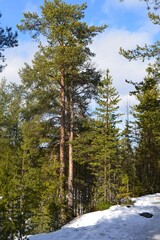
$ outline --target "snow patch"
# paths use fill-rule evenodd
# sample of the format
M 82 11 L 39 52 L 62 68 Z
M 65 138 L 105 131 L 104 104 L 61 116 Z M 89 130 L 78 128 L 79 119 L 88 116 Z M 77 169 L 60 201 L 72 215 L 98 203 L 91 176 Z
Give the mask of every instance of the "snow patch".
M 127 240 L 160 240 L 160 193 L 151 195 L 147 195 L 142 197 L 131 199 L 134 201 L 134 205 L 129 207 L 125 206 L 113 206 L 107 210 L 101 211 L 85 214 L 78 218 L 65 225 L 62 229 L 52 233 L 35 235 L 29 237 L 29 240 L 120 240 L 118 239 Z M 139 215 L 143 212 L 147 212 L 153 214 L 153 218 L 146 218 Z

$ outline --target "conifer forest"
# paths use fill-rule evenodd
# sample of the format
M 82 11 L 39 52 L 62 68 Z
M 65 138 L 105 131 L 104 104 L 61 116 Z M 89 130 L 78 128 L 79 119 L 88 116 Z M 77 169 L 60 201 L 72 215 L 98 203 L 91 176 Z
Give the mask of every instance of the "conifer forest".
M 0 240 L 7 240 L 22 239 L 27 235 L 57 230 L 72 219 L 84 213 L 105 209 L 114 204 L 120 204 L 123 200 L 135 196 L 140 196 L 144 194 L 160 192 L 160 43 L 158 39 L 151 45 L 139 46 L 135 49 L 120 49 L 120 54 L 129 61 L 150 59 L 151 63 L 147 66 L 145 78 L 138 82 L 134 79 L 127 79 L 125 84 L 132 84 L 134 89 L 130 94 L 136 98 L 136 104 L 131 107 L 128 106 L 125 115 L 125 126 L 121 129 L 122 114 L 119 110 L 120 96 L 113 84 L 114 80 L 107 66 L 105 74 L 95 68 L 91 61 L 94 54 L 90 48 L 92 41 L 108 27 L 107 25 L 96 26 L 88 25 L 84 20 L 87 4 L 69 4 L 61 0 L 44 0 L 44 4 L 40 8 L 40 12 L 25 12 L 21 21 L 17 26 L 19 32 L 30 32 L 30 37 L 37 41 L 38 50 L 32 60 L 32 64 L 25 63 L 19 71 L 21 84 L 8 83 L 2 78 L 0 82 Z M 5 29 L 0 25 L 0 69 L 2 73 L 5 67 L 5 49 L 18 46 L 18 36 L 9 25 Z M 160 21 L 158 10 L 160 4 L 159 0 L 144 0 L 148 9 L 148 16 L 152 24 L 159 25 Z M 95 108 L 92 112 L 90 106 L 94 103 Z M 4 18 L 1 12 L 0 19 Z

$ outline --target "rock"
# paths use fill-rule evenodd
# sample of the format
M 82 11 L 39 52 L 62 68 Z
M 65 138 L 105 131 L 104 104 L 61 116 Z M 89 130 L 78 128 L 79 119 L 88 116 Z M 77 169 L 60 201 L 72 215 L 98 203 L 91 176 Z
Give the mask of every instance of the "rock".
M 140 213 L 139 215 L 147 218 L 152 218 L 153 216 L 153 214 L 146 212 L 142 212 L 144 213 Z

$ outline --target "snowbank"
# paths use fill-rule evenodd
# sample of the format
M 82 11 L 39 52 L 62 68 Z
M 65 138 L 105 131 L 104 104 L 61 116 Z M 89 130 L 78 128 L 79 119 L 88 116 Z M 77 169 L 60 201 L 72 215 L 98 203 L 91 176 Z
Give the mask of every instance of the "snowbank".
M 160 193 L 152 195 L 148 195 L 141 197 L 133 199 L 135 203 L 133 206 L 113 206 L 107 210 L 90 213 L 83 215 L 77 219 L 74 220 L 57 231 L 52 233 L 35 235 L 28 238 L 31 240 L 160 240 Z M 140 214 L 145 212 L 150 213 L 152 217 L 148 218 L 140 215 Z

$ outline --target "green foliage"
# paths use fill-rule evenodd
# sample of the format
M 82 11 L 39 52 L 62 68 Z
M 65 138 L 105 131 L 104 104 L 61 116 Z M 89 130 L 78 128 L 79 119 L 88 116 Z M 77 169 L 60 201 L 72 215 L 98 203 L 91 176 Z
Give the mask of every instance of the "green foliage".
M 27 120 L 26 126 L 28 132 L 24 136 L 24 145 L 26 158 L 32 159 L 28 161 L 44 161 L 42 154 L 46 152 L 46 156 L 54 153 L 59 160 L 59 187 L 61 192 L 59 192 L 59 200 L 61 207 L 61 216 L 63 223 L 67 217 L 66 205 L 67 199 L 64 195 L 71 196 L 71 192 L 66 193 L 66 189 L 73 189 L 72 182 L 66 184 L 68 178 L 73 175 L 74 168 L 70 169 L 73 159 L 72 140 L 74 132 L 79 131 L 78 126 L 78 118 L 84 118 L 87 114 L 87 109 L 91 98 L 96 92 L 96 86 L 101 75 L 90 65 L 90 58 L 94 55 L 87 46 L 92 42 L 92 38 L 104 30 L 106 26 L 97 27 L 93 26 L 89 26 L 83 21 L 86 4 L 79 5 L 77 4 L 68 4 L 62 1 L 55 0 L 54 2 L 46 1 L 41 8 L 41 14 L 27 12 L 24 14 L 24 18 L 18 28 L 22 31 L 30 31 L 33 38 L 39 41 L 39 51 L 35 55 L 32 67 L 26 64 L 24 68 L 20 71 L 20 75 L 25 86 L 26 96 L 25 100 L 27 105 L 24 113 Z M 46 151 L 40 151 L 36 146 L 43 144 L 47 143 Z M 43 129 L 43 135 L 47 137 L 44 141 L 43 137 L 40 144 L 39 127 Z M 44 47 L 41 42 L 41 36 L 45 37 L 47 43 Z M 31 132 L 32 128 L 36 129 L 37 134 Z M 24 123 L 23 129 L 26 127 Z
M 54 58 L 52 58 L 52 65 L 54 64 L 55 69 L 60 71 L 64 69 L 68 72 L 81 65 L 93 55 L 88 47 L 88 43 L 92 43 L 92 38 L 98 34 L 96 33 L 102 32 L 107 26 L 97 27 L 93 26 L 89 26 L 84 22 L 80 21 L 84 18 L 84 11 L 86 8 L 86 4 L 79 5 L 77 4 L 68 4 L 62 1 L 54 1 L 52 2 L 45 2 L 43 7 L 41 5 L 41 16 L 39 16 L 35 13 L 25 13 L 24 18 L 21 22 L 21 25 L 18 25 L 18 28 L 22 31 L 32 31 L 32 37 L 37 39 L 41 34 L 46 37 L 48 44 L 47 48 L 41 48 L 49 55 L 54 53 Z
M 139 47 L 135 50 L 122 52 L 130 59 L 157 57 L 155 63 L 148 66 L 148 76 L 140 83 L 132 83 L 136 89 L 131 93 L 137 98 L 138 102 L 131 110 L 135 120 L 130 122 L 128 110 L 124 131 L 120 132 L 118 125 L 121 121 L 119 111 L 119 95 L 113 85 L 113 81 L 108 69 L 105 76 L 100 82 L 101 74 L 91 65 L 90 60 L 93 55 L 88 46 L 92 41 L 93 37 L 104 30 L 106 26 L 97 27 L 88 25 L 83 21 L 86 4 L 68 4 L 60 0 L 54 0 L 53 2 L 47 1 L 41 7 L 41 13 L 25 13 L 24 18 L 18 27 L 22 31 L 31 31 L 33 38 L 39 41 L 39 50 L 35 55 L 31 66 L 26 63 L 20 71 L 22 85 L 18 86 L 14 84 L 6 85 L 5 81 L 1 82 L 0 91 L 0 235 L 2 240 L 17 238 L 21 240 L 27 235 L 56 230 L 73 217 L 94 210 L 104 210 L 117 203 L 131 204 L 129 196 L 159 191 L 160 182 L 159 178 L 160 170 L 160 135 L 159 72 L 158 42 L 151 46 Z M 7 30 L 11 38 L 7 40 L 7 32 L 2 31 L 2 34 L 8 43 L 4 42 L 8 48 L 16 45 L 16 35 Z M 93 119 L 88 112 L 90 100 L 96 98 L 97 106 Z M 159 17 L 153 13 L 148 13 L 154 24 L 159 24 Z M 42 46 L 41 36 L 46 37 L 46 45 Z M 62 146 L 65 153 L 61 154 Z
M 112 205 L 110 204 L 112 203 L 104 202 L 99 202 L 94 209 L 94 211 L 100 211 L 109 209 Z
M 149 46 L 147 44 L 143 47 L 137 46 L 136 49 L 127 51 L 121 48 L 120 53 L 125 57 L 130 60 L 142 59 L 143 61 L 147 58 L 154 58 L 154 63 L 150 64 L 147 69 L 148 76 L 140 83 L 129 82 L 135 86 L 135 90 L 131 93 L 137 98 L 138 104 L 134 106 L 133 111 L 133 115 L 135 119 L 134 125 L 136 130 L 135 139 L 136 146 L 135 151 L 135 159 L 134 164 L 136 172 L 136 176 L 134 190 L 135 193 L 140 194 L 159 191 L 159 177 L 158 179 L 159 171 L 159 120 L 158 122 L 159 116 L 159 77 L 160 77 L 159 70 L 159 39 L 153 44 Z M 143 0 L 146 2 L 148 10 L 148 15 L 153 24 L 159 25 L 159 15 L 156 13 L 160 6 L 160 0 L 149 1 L 151 0 Z
M 129 198 L 131 194 L 129 191 L 129 178 L 128 174 L 124 172 L 124 173 L 121 174 L 120 179 L 121 177 L 119 186 L 117 195 L 116 197 L 118 202 L 120 199 L 120 203 L 122 199 L 129 199 Z M 127 202 L 128 204 L 128 201 Z
M 119 182 L 120 170 L 121 166 L 120 159 L 118 156 L 119 134 L 119 130 L 116 124 L 120 122 L 119 117 L 121 116 L 118 112 L 118 108 L 119 96 L 116 90 L 113 86 L 112 79 L 109 74 L 109 70 L 107 70 L 106 75 L 99 85 L 98 89 L 98 93 L 97 100 L 98 106 L 96 109 L 97 120 L 96 123 L 96 135 L 93 141 L 93 145 L 98 147 L 97 148 L 95 156 L 99 165 L 99 179 L 101 179 L 98 184 L 99 184 L 99 190 L 103 189 L 101 193 L 98 191 L 100 195 L 103 195 L 104 201 L 112 202 L 115 198 L 117 189 Z
M 137 133 L 137 142 L 136 153 L 137 165 L 136 167 L 138 176 L 142 184 L 144 193 L 148 192 L 152 192 L 159 191 L 159 188 L 157 184 L 159 181 L 159 150 L 158 150 L 160 145 L 159 138 L 160 125 L 159 123 L 160 111 L 159 96 L 160 96 L 158 83 L 152 72 L 150 72 L 150 67 L 149 69 L 148 75 L 143 82 L 135 84 L 136 91 L 132 93 L 137 97 L 138 103 L 133 109 L 133 114 L 136 119 Z

